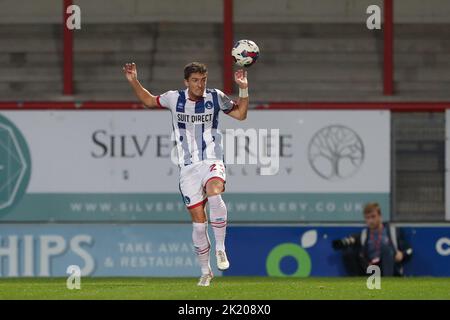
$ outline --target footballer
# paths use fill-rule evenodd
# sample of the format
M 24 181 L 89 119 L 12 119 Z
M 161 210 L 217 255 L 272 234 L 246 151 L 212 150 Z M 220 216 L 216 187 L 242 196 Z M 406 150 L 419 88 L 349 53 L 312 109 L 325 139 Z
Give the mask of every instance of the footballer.
M 198 283 L 199 286 L 209 286 L 213 275 L 210 265 L 210 241 L 208 235 L 208 220 L 205 210 L 206 201 L 209 203 L 209 219 L 214 233 L 216 246 L 215 252 L 218 269 L 222 271 L 228 269 L 230 265 L 225 250 L 225 239 L 227 223 L 227 209 L 221 195 L 225 191 L 226 175 L 223 159 L 222 138 L 219 128 L 219 119 L 220 111 L 238 120 L 246 120 L 249 102 L 247 72 L 241 69 L 235 72 L 234 79 L 239 88 L 239 98 L 236 103 L 218 89 L 206 89 L 208 72 L 206 65 L 194 61 L 184 67 L 184 78 L 185 90 L 178 90 L 168 91 L 160 95 L 154 95 L 143 87 L 138 80 L 136 63 L 127 63 L 123 68 L 126 77 L 140 101 L 148 108 L 166 108 L 171 111 L 173 128 L 178 153 L 179 175 L 179 188 L 185 204 L 191 216 L 193 225 L 193 242 L 200 265 L 202 274 Z

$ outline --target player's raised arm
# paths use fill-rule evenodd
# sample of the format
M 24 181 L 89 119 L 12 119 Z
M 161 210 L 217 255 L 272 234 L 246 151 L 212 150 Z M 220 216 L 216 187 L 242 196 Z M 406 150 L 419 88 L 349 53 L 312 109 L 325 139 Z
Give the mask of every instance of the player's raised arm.
M 141 85 L 137 78 L 137 69 L 135 63 L 127 63 L 123 68 L 124 73 L 126 77 L 133 89 L 136 95 L 142 103 L 146 106 L 151 108 L 158 106 L 156 96 L 153 95 Z
M 249 102 L 248 87 L 247 72 L 241 69 L 236 71 L 234 77 L 235 81 L 239 87 L 239 98 L 236 105 L 231 112 L 228 113 L 228 115 L 236 119 L 241 120 L 246 120 Z

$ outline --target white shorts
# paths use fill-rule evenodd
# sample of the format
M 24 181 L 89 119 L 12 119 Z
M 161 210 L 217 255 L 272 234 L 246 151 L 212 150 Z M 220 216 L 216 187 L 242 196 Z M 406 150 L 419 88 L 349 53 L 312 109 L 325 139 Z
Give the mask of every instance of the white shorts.
M 181 168 L 180 173 L 180 183 L 179 185 L 181 194 L 188 209 L 190 209 L 205 203 L 207 199 L 205 188 L 208 181 L 214 178 L 221 179 L 225 184 L 226 180 L 225 166 L 222 160 L 204 160 Z

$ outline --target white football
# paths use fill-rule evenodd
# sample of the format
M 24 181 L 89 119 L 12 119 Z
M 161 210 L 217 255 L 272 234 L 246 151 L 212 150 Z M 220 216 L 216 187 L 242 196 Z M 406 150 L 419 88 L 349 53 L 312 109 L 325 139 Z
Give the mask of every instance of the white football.
M 250 40 L 238 40 L 235 44 L 232 50 L 232 55 L 235 62 L 238 66 L 243 67 L 248 67 L 252 65 L 256 62 L 258 58 L 260 53 L 259 48 L 256 43 Z

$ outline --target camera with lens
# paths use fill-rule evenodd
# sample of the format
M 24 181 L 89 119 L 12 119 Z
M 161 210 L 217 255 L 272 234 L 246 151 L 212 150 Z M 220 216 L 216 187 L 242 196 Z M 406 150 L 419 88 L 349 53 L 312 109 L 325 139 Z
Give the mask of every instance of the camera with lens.
M 352 246 L 356 243 L 356 239 L 353 237 L 351 236 L 340 239 L 334 240 L 332 243 L 332 245 L 333 249 L 337 250 L 342 249 L 347 247 Z

